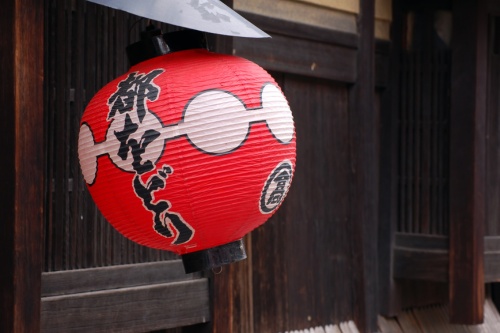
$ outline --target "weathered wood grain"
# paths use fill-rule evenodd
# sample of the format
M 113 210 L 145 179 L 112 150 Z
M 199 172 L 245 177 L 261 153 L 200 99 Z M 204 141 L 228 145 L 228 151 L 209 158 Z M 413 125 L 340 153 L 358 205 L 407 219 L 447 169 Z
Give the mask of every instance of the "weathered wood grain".
M 117 232 L 107 223 L 99 212 L 86 189 L 86 185 L 81 174 L 77 153 L 77 142 L 81 116 L 87 104 L 96 92 L 110 81 L 128 70 L 128 63 L 125 52 L 126 46 L 139 38 L 139 32 L 146 27 L 147 21 L 121 11 L 117 11 L 82 0 L 70 2 L 62 0 L 50 0 L 45 2 L 46 27 L 44 45 L 45 57 L 45 90 L 44 117 L 47 138 L 43 150 L 45 157 L 47 179 L 45 187 L 45 216 L 44 231 L 45 239 L 44 268 L 45 272 L 174 259 L 178 258 L 175 254 L 146 248 L 131 242 Z M 173 28 L 161 23 L 161 28 L 166 32 Z
M 375 1 L 368 0 L 360 2 L 360 11 L 358 19 L 358 32 L 360 36 L 359 47 L 356 57 L 357 69 L 356 82 L 350 92 L 349 129 L 350 181 L 349 195 L 351 202 L 349 232 L 352 244 L 352 266 L 353 272 L 354 300 L 356 306 L 354 310 L 354 318 L 360 330 L 366 332 L 373 332 L 377 331 L 378 299 L 377 291 L 378 261 L 377 250 L 379 211 L 379 168 L 380 120 L 378 110 L 375 106 L 375 46 L 374 31 Z
M 188 281 L 158 284 L 143 286 L 59 296 L 43 297 L 41 308 L 41 331 L 53 333 L 62 332 L 66 333 L 75 332 L 109 332 L 113 331 L 128 332 L 148 331 L 176 327 L 186 326 L 209 321 L 210 316 L 207 278 Z
M 352 49 L 300 39 L 282 35 L 275 34 L 272 39 L 268 39 L 262 40 L 257 43 L 249 43 L 240 39 L 235 39 L 233 46 L 235 55 L 242 56 L 257 63 L 268 70 L 284 72 L 332 80 L 349 83 L 353 83 L 356 79 L 356 50 Z
M 112 289 L 147 285 L 152 284 L 183 281 L 199 278 L 199 274 L 193 274 L 185 275 L 181 260 L 174 260 L 172 261 L 144 263 L 75 270 L 42 273 L 42 296 L 44 297 Z
M 450 318 L 453 323 L 468 324 L 480 324 L 483 320 L 484 288 L 484 258 L 483 254 L 485 207 L 485 146 L 487 79 L 487 23 L 486 0 L 479 1 L 465 0 L 454 3 L 453 10 L 454 20 L 471 23 L 466 25 L 454 25 L 453 40 L 460 40 L 460 43 L 453 43 L 451 105 L 451 109 L 450 158 Z
M 0 14 L 0 30 L 4 32 L 0 42 L 0 65 L 2 76 L 0 83 L 0 141 L 2 145 L 2 161 L 0 165 L 0 209 L 2 216 L 0 227 L 0 261 L 2 265 L 0 276 L 0 332 L 39 332 L 40 293 L 42 253 L 42 237 L 43 187 L 44 178 L 43 153 L 44 132 L 43 123 L 43 2 L 28 0 L 8 0 L 3 2 Z

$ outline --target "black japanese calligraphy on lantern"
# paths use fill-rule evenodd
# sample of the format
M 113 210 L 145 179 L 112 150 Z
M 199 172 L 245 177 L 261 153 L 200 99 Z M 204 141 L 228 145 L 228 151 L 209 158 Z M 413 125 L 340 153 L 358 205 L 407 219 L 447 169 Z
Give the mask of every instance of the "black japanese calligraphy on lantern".
M 120 143 L 118 155 L 124 161 L 128 159 L 131 153 L 133 161 L 132 165 L 135 172 L 141 174 L 148 172 L 154 169 L 154 161 L 142 157 L 145 152 L 148 145 L 158 138 L 160 134 L 157 130 L 150 128 L 143 122 L 148 112 L 147 101 L 155 101 L 159 96 L 160 88 L 152 82 L 158 76 L 163 72 L 162 68 L 146 74 L 130 73 L 126 80 L 119 82 L 117 91 L 111 95 L 108 101 L 109 110 L 108 121 L 118 118 L 123 122 L 123 129 L 114 132 L 115 137 Z M 117 118 L 117 113 L 122 116 Z
M 292 165 L 290 161 L 286 160 L 280 163 L 270 174 L 262 190 L 259 207 L 262 214 L 267 214 L 272 213 L 281 203 L 284 199 L 290 187 L 292 178 Z
M 172 244 L 181 244 L 185 243 L 191 239 L 194 233 L 193 229 L 185 222 L 180 214 L 169 211 L 170 206 L 170 202 L 165 200 L 159 200 L 155 202 L 154 195 L 155 192 L 166 187 L 166 180 L 173 170 L 170 166 L 164 165 L 162 168 L 157 170 L 157 173 L 149 178 L 144 184 L 139 174 L 135 175 L 133 182 L 135 193 L 142 199 L 144 207 L 154 213 L 154 228 L 156 232 L 168 238 L 173 237 L 174 236 L 171 229 L 171 224 L 177 231 L 177 235 Z
M 165 71 L 161 69 L 157 69 L 146 74 L 132 73 L 124 80 L 119 83 L 116 90 L 108 99 L 109 112 L 107 117 L 108 121 L 118 122 L 111 138 L 119 142 L 116 154 L 121 161 L 127 161 L 129 166 L 135 173 L 132 184 L 133 189 L 138 198 L 140 198 L 144 207 L 153 214 L 153 228 L 159 234 L 167 238 L 174 238 L 172 244 L 178 245 L 183 244 L 191 240 L 194 234 L 194 230 L 182 217 L 179 213 L 170 211 L 171 205 L 168 200 L 155 200 L 155 193 L 161 190 L 166 190 L 166 180 L 173 172 L 173 168 L 165 164 L 144 182 L 142 176 L 155 169 L 158 156 L 148 153 L 148 147 L 156 140 L 161 140 L 160 136 L 161 124 L 152 111 L 148 109 L 147 101 L 156 101 L 160 95 L 161 89 L 152 81 Z

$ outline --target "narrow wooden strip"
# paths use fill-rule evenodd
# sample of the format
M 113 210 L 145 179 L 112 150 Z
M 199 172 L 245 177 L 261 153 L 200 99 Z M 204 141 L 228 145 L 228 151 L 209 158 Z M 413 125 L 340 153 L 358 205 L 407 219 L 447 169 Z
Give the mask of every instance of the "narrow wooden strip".
M 197 275 L 185 274 L 181 260 L 175 260 L 174 261 L 147 263 L 131 265 L 124 265 L 107 267 L 45 273 L 42 276 L 42 296 L 46 297 L 50 296 L 70 294 L 102 290 L 116 288 L 123 288 L 150 284 L 154 284 L 194 279 Z
M 109 332 L 113 331 L 128 332 L 142 332 L 191 325 L 210 321 L 208 286 L 208 279 L 197 279 L 192 281 L 178 282 L 112 290 L 62 296 L 46 297 L 42 298 L 41 324 L 43 332 L 57 333 L 88 332 Z

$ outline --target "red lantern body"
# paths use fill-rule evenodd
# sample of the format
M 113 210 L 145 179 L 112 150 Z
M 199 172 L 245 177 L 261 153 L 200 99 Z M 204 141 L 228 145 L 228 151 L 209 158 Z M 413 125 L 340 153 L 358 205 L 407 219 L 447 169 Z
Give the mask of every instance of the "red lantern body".
M 241 239 L 246 234 L 266 221 L 282 202 L 289 188 L 295 165 L 295 136 L 292 116 L 286 100 L 271 76 L 256 64 L 237 57 L 211 53 L 200 49 L 172 53 L 154 58 L 133 66 L 129 72 L 111 82 L 94 96 L 82 117 L 79 141 L 79 156 L 84 176 L 93 199 L 104 216 L 121 234 L 142 245 L 183 254 L 215 247 Z

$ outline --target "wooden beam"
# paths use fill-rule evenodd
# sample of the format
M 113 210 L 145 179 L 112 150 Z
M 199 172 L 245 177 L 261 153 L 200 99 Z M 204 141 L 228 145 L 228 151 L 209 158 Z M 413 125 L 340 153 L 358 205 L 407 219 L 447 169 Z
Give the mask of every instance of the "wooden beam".
M 332 80 L 344 83 L 354 83 L 356 80 L 356 49 L 346 47 L 299 39 L 294 36 L 276 35 L 271 39 L 265 39 L 261 40 L 257 43 L 250 43 L 242 39 L 234 40 L 234 49 L 235 55 L 244 57 L 260 65 L 268 70 L 291 73 L 300 75 Z
M 452 66 L 450 156 L 450 318 L 452 323 L 469 324 L 478 324 L 483 322 L 484 288 L 484 262 L 483 253 L 485 201 L 483 197 L 485 190 L 485 127 L 487 80 L 487 25 L 486 0 L 460 0 L 453 3 L 453 15 L 454 23 L 452 54 Z
M 441 282 L 449 282 L 449 277 L 448 269 L 449 265 L 449 240 L 447 236 L 396 233 L 395 236 L 393 273 L 393 277 L 399 279 Z M 500 236 L 486 236 L 484 239 L 484 283 L 500 282 Z
M 42 274 L 42 297 L 64 295 L 113 289 L 134 287 L 164 283 L 168 283 L 191 280 L 199 278 L 200 273 L 192 274 L 185 274 L 182 262 L 181 260 L 173 260 L 169 261 L 163 261 L 124 265 L 102 267 L 85 269 L 49 272 Z
M 377 273 L 378 205 L 378 198 L 379 160 L 378 156 L 379 142 L 379 118 L 375 104 L 375 57 L 374 24 L 375 7 L 374 0 L 361 0 L 360 5 L 360 13 L 358 19 L 359 47 L 357 55 L 357 75 L 356 82 L 351 91 L 351 108 L 349 121 L 351 166 L 350 213 L 352 227 L 350 231 L 352 246 L 353 272 L 355 291 L 355 321 L 360 330 L 364 332 L 375 332 L 377 328 L 378 300 L 377 293 Z
M 35 0 L 7 0 L 2 2 L 0 13 L 0 29 L 3 33 L 0 39 L 0 66 L 2 73 L 0 84 L 0 142 L 2 142 L 2 161 L 0 165 L 0 183 L 2 187 L 0 194 L 0 210 L 2 218 L 0 225 L 0 261 L 2 265 L 2 272 L 0 276 L 0 332 L 38 332 L 40 321 L 40 291 L 42 252 L 42 237 L 43 175 L 44 168 L 43 163 L 43 52 L 44 2 Z
M 208 279 L 195 279 L 193 280 L 155 284 L 133 287 L 106 290 L 47 297 L 42 298 L 41 316 L 42 320 L 42 332 L 52 333 L 89 332 L 143 332 L 192 325 L 209 321 L 210 317 L 208 289 Z

